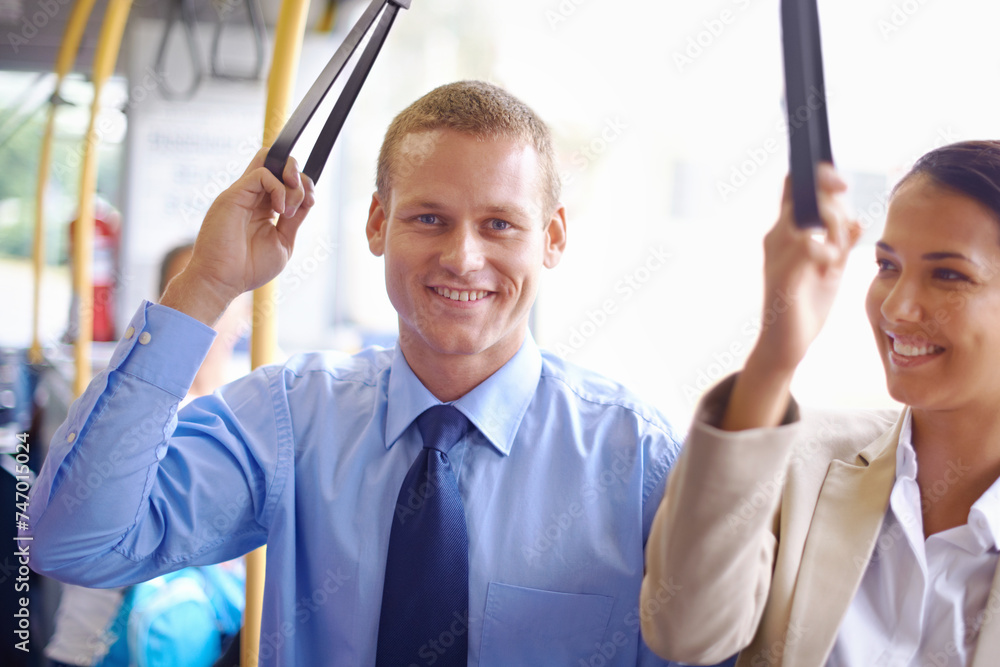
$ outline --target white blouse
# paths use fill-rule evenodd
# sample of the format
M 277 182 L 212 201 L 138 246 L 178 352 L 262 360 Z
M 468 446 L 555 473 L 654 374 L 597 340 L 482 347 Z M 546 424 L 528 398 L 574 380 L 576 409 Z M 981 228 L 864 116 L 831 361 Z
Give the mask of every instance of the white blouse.
M 922 499 L 916 480 L 917 460 L 912 443 L 911 417 L 908 411 L 902 426 L 897 454 L 896 477 L 885 519 L 874 552 L 858 590 L 841 625 L 828 667 L 958 667 L 970 664 L 985 615 L 1000 612 L 1000 599 L 987 600 L 998 561 L 998 536 L 1000 532 L 1000 479 L 973 504 L 966 524 L 923 538 L 921 506 L 934 503 L 952 486 L 963 483 L 970 469 L 960 458 L 949 463 L 942 480 Z

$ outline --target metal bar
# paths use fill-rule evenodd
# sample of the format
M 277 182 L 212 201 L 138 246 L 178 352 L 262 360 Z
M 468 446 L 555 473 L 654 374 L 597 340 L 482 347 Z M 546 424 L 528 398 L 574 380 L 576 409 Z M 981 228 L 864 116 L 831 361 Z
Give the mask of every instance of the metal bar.
M 131 7 L 131 0 L 110 0 L 102 26 L 95 55 L 92 75 L 94 94 L 88 130 L 84 143 L 84 156 L 81 177 L 79 211 L 74 230 L 73 280 L 79 309 L 77 338 L 75 342 L 75 371 L 74 394 L 80 396 L 90 381 L 92 372 L 90 350 L 92 339 L 93 313 L 93 296 L 92 263 L 94 247 L 94 201 L 96 189 L 98 153 L 100 134 L 95 130 L 96 118 L 100 109 L 100 94 L 104 84 L 113 72 L 120 49 L 124 29 Z

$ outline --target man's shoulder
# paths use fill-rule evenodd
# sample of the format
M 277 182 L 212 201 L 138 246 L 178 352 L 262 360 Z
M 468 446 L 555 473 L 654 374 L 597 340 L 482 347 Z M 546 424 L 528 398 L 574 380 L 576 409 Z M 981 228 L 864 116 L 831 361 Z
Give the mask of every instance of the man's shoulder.
M 280 367 L 283 372 L 295 378 L 326 377 L 338 382 L 354 383 L 372 386 L 378 384 L 380 376 L 387 372 L 392 363 L 394 349 L 372 346 L 353 353 L 332 350 L 304 352 L 293 355 Z
M 649 403 L 643 400 L 622 384 L 602 374 L 569 361 L 549 351 L 542 350 L 542 365 L 540 382 L 544 384 L 547 390 L 563 393 L 572 396 L 573 400 L 630 413 L 653 426 L 674 436 L 675 430 L 662 412 Z

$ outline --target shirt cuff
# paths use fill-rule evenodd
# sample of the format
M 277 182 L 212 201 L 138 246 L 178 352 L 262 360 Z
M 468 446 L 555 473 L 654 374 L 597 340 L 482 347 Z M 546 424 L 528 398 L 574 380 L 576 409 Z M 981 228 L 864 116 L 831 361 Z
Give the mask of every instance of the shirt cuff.
M 144 301 L 131 320 L 122 339 L 111 357 L 109 368 L 129 374 L 171 393 L 180 399 L 186 395 L 217 334 L 212 328 L 172 308 Z

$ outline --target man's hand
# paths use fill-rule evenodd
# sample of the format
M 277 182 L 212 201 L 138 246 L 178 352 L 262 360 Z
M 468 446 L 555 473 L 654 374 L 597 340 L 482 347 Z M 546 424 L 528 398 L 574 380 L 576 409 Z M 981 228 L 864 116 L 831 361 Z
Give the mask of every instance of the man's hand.
M 764 327 L 735 386 L 722 425 L 723 429 L 734 430 L 778 425 L 787 407 L 792 376 L 825 322 L 833 304 L 850 251 L 861 235 L 861 228 L 840 197 L 847 187 L 830 164 L 820 164 L 817 170 L 817 198 L 824 229 L 800 229 L 795 225 L 790 180 L 786 180 L 779 220 L 765 238 L 765 282 Z
M 160 302 L 212 326 L 233 299 L 243 293 L 264 285 L 278 275 L 290 259 L 296 233 L 314 202 L 313 185 L 310 179 L 299 171 L 293 158 L 288 159 L 281 182 L 263 166 L 267 148 L 259 151 L 241 177 L 217 197 L 207 212 L 196 240 L 192 257 L 186 268 L 170 283 Z

